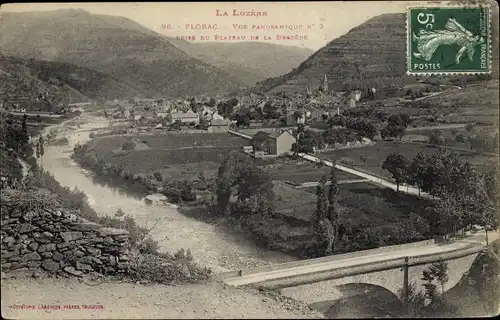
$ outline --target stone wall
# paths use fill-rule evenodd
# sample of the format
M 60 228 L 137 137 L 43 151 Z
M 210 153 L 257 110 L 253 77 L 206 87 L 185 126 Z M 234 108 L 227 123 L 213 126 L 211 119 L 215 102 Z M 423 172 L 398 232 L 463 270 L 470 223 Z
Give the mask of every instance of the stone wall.
M 107 228 L 79 217 L 65 209 L 27 208 L 18 204 L 17 199 L 5 197 L 2 193 L 1 216 L 1 264 L 2 272 L 33 274 L 41 269 L 50 273 L 63 273 L 78 276 L 91 272 L 97 272 L 101 274 L 112 274 L 125 273 L 129 266 L 129 235 L 126 230 Z

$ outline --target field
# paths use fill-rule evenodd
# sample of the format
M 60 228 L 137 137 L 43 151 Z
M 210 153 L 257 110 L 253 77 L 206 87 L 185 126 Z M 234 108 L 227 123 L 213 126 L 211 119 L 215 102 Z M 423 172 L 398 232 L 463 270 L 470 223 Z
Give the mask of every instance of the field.
M 438 104 L 444 106 L 460 106 L 461 111 L 464 112 L 470 111 L 478 113 L 483 112 L 493 112 L 498 114 L 499 93 L 498 80 L 490 80 L 490 81 L 477 84 L 469 85 L 465 88 L 460 90 L 453 90 L 425 100 L 424 101 L 434 104 Z
M 316 204 L 316 195 L 311 193 L 288 186 L 277 183 L 275 183 L 273 189 L 275 196 L 274 204 L 277 212 L 279 212 L 286 216 L 289 216 L 296 219 L 306 221 L 311 221 L 313 217 Z
M 166 133 L 168 134 L 128 136 L 116 136 L 102 137 L 89 142 L 97 152 L 108 153 L 116 149 L 120 149 L 125 142 L 129 140 L 133 140 L 146 145 L 148 149 L 157 150 L 167 150 L 183 148 L 198 147 L 212 147 L 216 148 L 223 147 L 241 147 L 249 144 L 248 141 L 242 138 L 223 133 L 184 134 Z
M 152 173 L 157 171 L 161 172 L 165 180 L 196 180 L 201 171 L 206 178 L 213 179 L 222 158 L 228 151 L 246 145 L 246 140 L 226 134 L 213 133 L 206 134 L 185 134 L 139 135 L 138 137 L 116 136 L 102 137 L 89 141 L 89 147 L 105 158 L 107 163 L 122 166 L 124 170 L 136 174 L 143 174 Z M 130 151 L 120 151 L 124 143 L 129 140 L 135 141 L 135 149 Z
M 486 136 L 493 137 L 498 131 L 498 127 L 492 126 L 474 126 L 473 131 L 469 131 L 464 128 L 450 129 L 439 129 L 440 133 L 444 139 L 446 146 L 462 148 L 466 149 L 470 149 L 470 144 L 456 141 L 455 137 L 461 135 L 465 137 L 469 137 L 477 135 L 482 136 Z M 426 141 L 427 143 L 429 137 L 433 134 L 433 130 L 415 130 L 410 132 L 409 132 L 403 137 L 402 141 Z
M 372 184 L 360 182 L 362 183 L 343 184 L 339 185 L 338 198 L 338 203 L 347 208 L 351 209 L 349 216 L 340 217 L 345 221 L 351 221 L 351 223 L 363 225 L 382 225 L 395 222 L 413 212 L 426 217 L 425 208 L 431 206 L 431 203 L 422 199 L 402 193 L 398 193 L 390 189 L 382 188 Z M 317 190 L 313 187 L 302 189 L 314 195 Z
M 402 193 L 398 193 L 390 189 L 378 187 L 369 183 L 353 183 L 351 184 L 342 184 L 338 186 L 339 189 L 337 197 L 340 223 L 345 226 L 368 228 L 388 225 L 399 222 L 408 217 L 412 213 L 417 214 L 431 222 L 433 218 L 425 210 L 433 205 L 429 201 Z M 315 187 L 300 189 L 296 189 L 290 186 L 279 184 L 275 184 L 273 190 L 275 194 L 275 201 L 276 211 L 286 217 L 290 217 L 297 220 L 302 221 L 307 224 L 312 222 L 314 218 L 317 200 Z
M 368 171 L 376 175 L 380 175 L 390 179 L 391 175 L 386 171 L 381 169 L 382 163 L 390 153 L 398 153 L 402 154 L 406 157 L 411 159 L 421 152 L 425 154 L 437 154 L 438 148 L 420 144 L 391 142 L 389 141 L 381 141 L 372 146 L 357 148 L 339 150 L 319 154 L 320 158 L 334 160 L 347 165 L 358 167 L 362 170 Z M 485 171 L 489 170 L 497 165 L 498 157 L 485 155 L 475 152 L 456 151 L 464 159 L 475 165 L 478 170 Z
M 302 160 L 293 160 L 289 158 L 278 158 L 263 167 L 263 169 L 270 174 L 273 180 L 279 180 L 289 182 L 295 185 L 298 185 L 307 182 L 318 182 L 324 174 L 329 178 L 331 168 L 326 166 L 319 166 L 308 161 Z M 356 176 L 337 170 L 337 180 L 344 180 L 357 179 Z

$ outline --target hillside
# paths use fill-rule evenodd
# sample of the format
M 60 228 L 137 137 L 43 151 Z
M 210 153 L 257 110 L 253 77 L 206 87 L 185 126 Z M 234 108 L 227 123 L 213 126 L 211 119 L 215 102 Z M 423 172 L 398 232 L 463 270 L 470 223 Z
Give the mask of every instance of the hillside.
M 102 73 L 65 63 L 8 57 L 0 55 L 0 91 L 6 93 L 2 96 L 7 100 L 9 96 L 19 96 L 34 97 L 43 93 L 47 92 L 53 101 L 58 102 L 64 101 L 71 102 L 77 102 L 86 101 L 90 99 L 102 98 L 111 99 L 123 97 L 133 97 L 140 94 L 141 91 L 132 85 L 120 81 Z
M 258 42 L 250 42 L 228 43 L 204 42 L 195 43 L 173 38 L 168 38 L 173 45 L 190 55 L 204 62 L 217 67 L 236 77 L 248 85 L 252 85 L 259 81 L 272 77 L 276 77 L 289 72 L 299 64 L 315 52 L 312 49 Z
M 405 82 L 406 64 L 406 29 L 404 12 L 379 15 L 352 29 L 346 34 L 329 42 L 326 46 L 319 50 L 292 71 L 279 77 L 267 79 L 257 84 L 251 91 L 272 93 L 282 91 L 305 90 L 308 85 L 314 88 L 318 87 L 326 74 L 332 87 L 337 90 L 342 90 L 345 83 L 362 81 L 368 83 L 388 84 Z M 498 10 L 492 10 L 492 29 L 493 41 L 492 45 L 493 61 L 497 61 L 493 66 L 493 77 L 498 78 Z
M 0 17 L 1 53 L 12 56 L 64 62 L 101 72 L 126 83 L 133 83 L 143 96 L 167 96 L 175 97 L 179 96 L 224 93 L 238 88 L 244 84 L 236 78 L 217 68 L 197 60 L 174 46 L 164 37 L 126 18 L 113 16 L 92 14 L 80 9 L 67 9 L 42 12 L 2 13 Z

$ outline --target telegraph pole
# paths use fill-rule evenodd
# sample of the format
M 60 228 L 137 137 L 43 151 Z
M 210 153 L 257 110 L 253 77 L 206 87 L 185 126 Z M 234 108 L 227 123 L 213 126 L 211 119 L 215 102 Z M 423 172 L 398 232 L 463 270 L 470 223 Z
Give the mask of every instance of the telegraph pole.
M 404 266 L 402 267 L 404 275 L 404 277 L 403 282 L 404 280 L 403 287 L 403 301 L 405 310 L 408 312 L 409 307 L 408 303 L 409 299 L 409 285 L 408 280 L 409 282 L 408 275 L 408 271 L 409 267 L 408 262 L 408 257 L 405 257 L 404 260 Z

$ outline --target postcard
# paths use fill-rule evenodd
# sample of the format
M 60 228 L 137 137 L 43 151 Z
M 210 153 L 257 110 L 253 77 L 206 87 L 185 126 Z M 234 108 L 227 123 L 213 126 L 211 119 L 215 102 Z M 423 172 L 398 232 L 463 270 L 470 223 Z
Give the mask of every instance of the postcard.
M 0 111 L 1 311 L 5 319 L 338 318 L 471 317 L 500 314 L 499 169 L 499 6 L 491 0 L 433 1 L 375 1 L 233 2 L 11 3 L 0 6 Z

